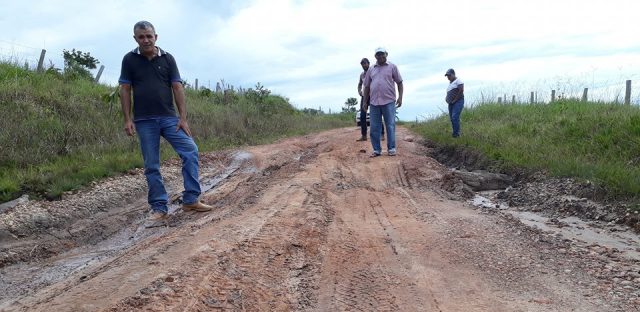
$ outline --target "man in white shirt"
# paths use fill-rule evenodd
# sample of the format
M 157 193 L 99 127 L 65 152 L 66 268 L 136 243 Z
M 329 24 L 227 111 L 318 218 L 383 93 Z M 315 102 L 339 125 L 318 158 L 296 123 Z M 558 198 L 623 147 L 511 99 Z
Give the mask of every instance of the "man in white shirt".
M 456 77 L 454 69 L 448 69 L 445 75 L 450 82 L 450 83 L 447 89 L 447 94 L 445 100 L 448 105 L 449 116 L 451 121 L 452 127 L 452 137 L 456 138 L 460 136 L 460 115 L 464 106 L 464 85 L 462 81 Z

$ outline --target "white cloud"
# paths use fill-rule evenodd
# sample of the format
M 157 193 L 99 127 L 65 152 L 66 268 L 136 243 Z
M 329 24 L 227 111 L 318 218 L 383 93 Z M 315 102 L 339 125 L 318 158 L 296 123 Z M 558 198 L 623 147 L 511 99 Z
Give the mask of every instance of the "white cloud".
M 158 45 L 175 55 L 182 74 L 191 82 L 198 77 L 202 86 L 223 78 L 230 83 L 247 87 L 259 82 L 275 92 L 288 97 L 299 107 L 320 107 L 339 110 L 347 97 L 355 97 L 360 58 L 367 57 L 373 60 L 373 50 L 381 44 L 390 51 L 389 60 L 397 64 L 405 81 L 405 104 L 399 114 L 407 120 L 443 111 L 442 96 L 447 83 L 443 71 L 453 66 L 465 81 L 468 98 L 477 98 L 479 90 L 528 88 L 553 84 L 553 80 L 570 75 L 584 76 L 590 73 L 600 81 L 622 80 L 622 76 L 631 78 L 638 72 L 640 47 L 633 39 L 640 23 L 635 14 L 639 5 L 630 0 L 590 1 L 536 1 L 460 0 L 455 2 L 410 0 L 388 1 L 359 1 L 318 0 L 310 1 L 266 0 L 222 2 L 192 1 L 21 1 L 0 0 L 3 10 L 0 27 L 11 30 L 0 36 L 0 53 L 39 54 L 39 48 L 46 47 L 50 58 L 60 65 L 62 49 L 75 48 L 90 52 L 106 66 L 104 81 L 116 82 L 122 56 L 136 44 L 131 37 L 131 27 L 138 20 L 149 20 L 156 26 L 159 36 Z

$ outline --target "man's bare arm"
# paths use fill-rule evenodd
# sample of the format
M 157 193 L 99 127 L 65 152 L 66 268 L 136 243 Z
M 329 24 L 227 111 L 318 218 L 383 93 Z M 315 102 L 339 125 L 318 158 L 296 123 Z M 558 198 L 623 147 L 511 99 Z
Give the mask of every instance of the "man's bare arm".
M 174 98 L 176 105 L 178 109 L 179 117 L 179 122 L 176 128 L 176 132 L 177 131 L 182 128 L 188 136 L 191 136 L 191 132 L 187 120 L 187 116 L 186 105 L 185 94 L 183 86 L 181 82 L 172 82 L 172 86 Z
M 458 91 L 455 96 L 451 103 L 448 104 L 453 104 L 457 102 L 463 95 L 464 89 L 464 84 L 460 84 L 462 85 L 458 85 Z
M 131 118 L 131 84 L 120 84 L 120 90 L 119 94 L 120 96 L 121 106 L 124 118 L 124 129 L 127 135 L 131 136 L 135 134 L 135 128 L 133 122 Z
M 399 96 L 396 102 L 396 107 L 401 107 L 403 99 L 403 83 L 402 81 L 398 83 L 397 82 Z

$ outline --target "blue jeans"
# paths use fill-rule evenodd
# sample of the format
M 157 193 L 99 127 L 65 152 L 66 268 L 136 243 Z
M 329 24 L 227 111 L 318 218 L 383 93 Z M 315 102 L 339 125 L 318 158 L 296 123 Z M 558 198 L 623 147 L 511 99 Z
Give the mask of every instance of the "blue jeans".
M 395 101 L 387 104 L 379 106 L 374 105 L 370 105 L 370 121 L 371 125 L 370 134 L 373 152 L 377 154 L 381 154 L 381 141 L 382 123 L 384 118 L 385 127 L 387 132 L 387 147 L 388 151 L 396 151 L 395 138 L 395 110 L 396 112 Z
M 168 195 L 164 186 L 162 177 L 160 171 L 160 136 L 164 137 L 172 146 L 182 160 L 182 171 L 184 187 L 183 198 L 183 203 L 188 204 L 196 203 L 201 192 L 200 185 L 198 179 L 198 149 L 193 139 L 186 134 L 182 129 L 175 131 L 179 120 L 177 117 L 160 117 L 160 118 L 136 121 L 135 126 L 140 142 L 141 149 L 144 161 L 145 173 L 148 185 L 148 203 L 154 211 L 167 212 Z
M 367 135 L 367 127 L 368 127 L 366 122 L 361 122 L 361 135 L 364 139 Z M 361 106 L 360 112 L 361 120 L 366 120 L 367 111 L 363 110 L 362 104 Z M 380 135 L 384 136 L 384 127 L 382 127 L 382 134 Z M 363 98 L 361 96 L 361 103 L 363 102 Z
M 455 137 L 459 137 L 460 135 L 460 116 L 464 106 L 464 99 L 460 99 L 456 102 L 448 105 L 449 114 L 452 126 L 452 136 Z

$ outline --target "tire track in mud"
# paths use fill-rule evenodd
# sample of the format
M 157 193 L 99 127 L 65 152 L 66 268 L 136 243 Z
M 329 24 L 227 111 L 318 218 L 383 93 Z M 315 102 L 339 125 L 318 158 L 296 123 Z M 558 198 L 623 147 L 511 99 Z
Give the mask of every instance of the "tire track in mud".
M 229 248 L 223 252 L 213 241 L 194 259 L 199 265 L 191 265 L 185 271 L 189 272 L 182 282 L 171 287 L 173 295 L 165 295 L 156 287 L 150 298 L 145 297 L 143 305 L 138 298 L 125 299 L 110 311 L 126 311 L 133 303 L 136 307 L 154 310 L 160 306 L 168 310 L 181 310 L 180 307 L 189 307 L 185 310 L 280 310 L 303 309 L 312 305 L 316 300 L 312 292 L 317 286 L 314 278 L 321 262 L 318 249 L 326 232 L 325 226 L 331 221 L 331 213 L 324 203 L 323 197 L 319 192 L 318 179 L 300 172 L 304 164 L 312 160 L 317 151 L 313 149 L 296 158 L 301 162 L 268 167 L 262 176 L 269 177 L 267 185 L 260 186 L 254 180 L 253 189 L 261 189 L 261 198 L 250 197 L 240 201 L 235 211 L 237 215 L 246 217 L 246 213 L 260 213 L 261 224 L 237 224 L 237 228 L 243 228 L 242 240 L 225 244 Z M 312 146 L 316 148 L 321 144 L 316 144 Z
M 384 176 L 393 177 L 378 184 L 366 174 L 354 174 L 368 171 L 361 168 L 352 168 L 343 163 L 336 166 L 341 180 L 338 185 L 350 185 L 352 188 L 337 188 L 335 201 L 343 201 L 347 211 L 337 212 L 335 224 L 331 226 L 324 261 L 323 284 L 332 285 L 321 290 L 322 298 L 315 310 L 322 311 L 332 310 L 341 311 L 349 310 L 358 311 L 392 311 L 405 310 L 409 307 L 419 310 L 430 306 L 423 301 L 424 294 L 419 294 L 414 282 L 409 282 L 409 291 L 412 295 L 403 297 L 397 289 L 405 287 L 400 283 L 408 281 L 406 273 L 393 268 L 407 261 L 404 257 L 404 247 L 394 231 L 395 226 L 389 217 L 378 196 L 385 196 L 397 186 L 409 186 L 402 166 L 383 166 Z M 383 194 L 376 193 L 376 189 Z

